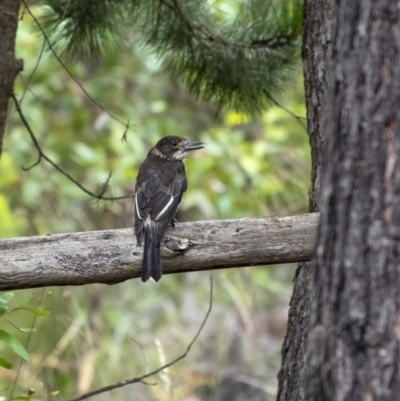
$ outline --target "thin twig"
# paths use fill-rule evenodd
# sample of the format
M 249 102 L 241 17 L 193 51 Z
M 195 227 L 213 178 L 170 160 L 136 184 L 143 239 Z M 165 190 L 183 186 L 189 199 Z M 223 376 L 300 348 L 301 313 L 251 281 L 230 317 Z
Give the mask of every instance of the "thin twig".
M 107 197 L 103 196 L 106 190 L 109 181 L 111 177 L 111 172 L 109 175 L 99 194 L 96 194 L 86 188 L 76 180 L 68 173 L 46 155 L 43 151 L 37 139 L 30 126 L 23 113 L 20 105 L 14 93 L 9 94 L 13 98 L 16 109 L 19 115 L 21 120 L 25 126 L 38 153 L 38 158 L 35 163 L 28 167 L 22 167 L 25 171 L 29 170 L 34 167 L 40 163 L 42 159 L 46 161 L 78 187 L 84 192 L 89 195 L 96 199 L 103 200 L 112 201 L 126 199 L 131 197 L 129 196 L 111 197 Z
M 103 184 L 102 182 L 101 189 L 99 195 L 101 197 L 102 197 L 109 187 L 109 182 L 112 176 L 112 172 L 111 170 L 105 182 Z
M 69 400 L 70 401 L 81 401 L 91 397 L 98 394 L 110 391 L 114 389 L 123 387 L 127 385 L 139 382 L 149 385 L 155 385 L 152 383 L 144 382 L 144 379 L 153 376 L 175 364 L 186 357 L 190 351 L 190 350 L 202 331 L 207 321 L 212 309 L 213 297 L 213 285 L 212 276 L 210 276 L 210 290 L 209 307 L 203 320 L 196 334 L 191 341 L 188 346 L 185 352 L 181 355 L 172 361 L 151 372 L 141 376 L 119 382 L 112 385 L 106 386 L 85 394 L 76 398 Z
M 71 78 L 79 87 L 90 101 L 91 101 L 103 111 L 111 118 L 118 122 L 126 128 L 123 134 L 123 138 L 126 138 L 127 131 L 131 128 L 129 120 L 128 120 L 127 124 L 121 120 L 117 117 L 108 111 L 97 101 L 92 97 L 81 83 L 73 74 L 62 60 L 55 50 L 50 40 L 45 31 L 38 20 L 35 16 L 31 11 L 29 7 L 24 0 L 22 2 L 27 11 L 30 15 L 34 21 L 41 32 L 49 48 L 56 59 L 59 63 L 64 69 Z
M 39 153 L 37 161 L 32 164 L 32 165 L 25 167 L 26 166 L 21 166 L 22 170 L 27 171 L 31 170 L 32 169 L 38 165 L 39 165 L 42 159 L 42 157 L 41 153 Z
M 25 83 L 24 81 L 25 87 L 25 89 L 21 97 L 20 102 L 22 102 L 24 98 L 27 91 L 28 89 L 29 91 L 29 84 L 34 76 L 36 72 L 44 53 L 46 42 L 45 38 L 43 38 L 43 41 L 41 49 L 37 60 L 34 68 L 27 81 Z M 22 78 L 24 80 L 22 75 L 20 72 L 20 75 Z M 37 100 L 36 96 L 35 97 Z
M 38 97 L 28 85 L 28 84 L 24 77 L 21 73 L 19 73 L 19 77 L 20 77 L 22 81 L 25 86 L 25 87 L 22 97 L 21 95 L 20 103 L 22 103 L 24 97 L 27 91 L 32 95 L 35 100 L 43 106 L 46 107 L 45 103 Z
M 9 398 L 9 401 L 13 400 L 13 396 L 16 386 L 17 382 L 19 378 L 23 360 L 21 357 L 20 362 L 18 368 L 17 373 L 13 382 Z M 30 329 L 25 345 L 25 348 L 27 351 L 31 340 L 33 330 L 35 326 L 37 318 L 37 314 L 34 314 Z M 44 293 L 46 289 L 47 288 L 43 286 L 41 294 L 39 299 L 38 306 L 41 306 L 43 298 L 44 298 Z
M 306 118 L 298 115 L 294 113 L 288 109 L 274 98 L 269 92 L 264 89 L 263 91 L 267 98 L 272 101 L 275 105 L 281 108 L 297 120 L 303 128 L 307 130 L 306 123 L 305 125 Z

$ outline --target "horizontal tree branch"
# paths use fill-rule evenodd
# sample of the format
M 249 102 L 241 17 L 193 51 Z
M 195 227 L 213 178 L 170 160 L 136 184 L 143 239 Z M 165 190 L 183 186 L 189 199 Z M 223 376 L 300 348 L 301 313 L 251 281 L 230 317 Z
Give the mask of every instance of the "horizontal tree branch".
M 274 264 L 311 260 L 319 217 L 317 213 L 296 216 L 242 219 L 177 223 L 175 229 L 167 229 L 162 250 L 163 274 L 247 266 Z M 0 241 L 0 290 L 7 290 L 60 285 L 81 285 L 93 283 L 113 284 L 140 276 L 143 248 L 136 245 L 136 240 L 131 229 L 122 229 L 5 239 Z

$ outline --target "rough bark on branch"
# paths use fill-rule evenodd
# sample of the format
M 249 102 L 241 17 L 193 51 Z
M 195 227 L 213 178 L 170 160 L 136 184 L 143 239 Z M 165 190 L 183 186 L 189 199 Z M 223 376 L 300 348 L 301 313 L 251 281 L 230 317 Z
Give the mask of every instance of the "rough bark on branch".
M 1 2 L 0 19 L 0 155 L 1 157 L 3 139 L 7 114 L 9 97 L 13 90 L 14 81 L 16 76 L 22 69 L 22 60 L 15 60 L 15 41 L 18 22 L 18 14 L 20 2 L 19 0 L 4 0 Z
M 326 159 L 321 185 L 321 219 L 313 270 L 314 294 L 311 307 L 306 388 L 305 401 L 398 401 L 400 397 L 400 162 L 400 6 L 399 0 L 340 0 L 334 2 L 332 40 L 333 51 L 327 72 L 328 85 L 323 127 L 326 137 Z
M 319 213 L 287 217 L 249 218 L 230 220 L 192 222 L 176 224 L 176 228 L 167 231 L 162 252 L 163 270 L 165 274 L 193 271 L 305 261 L 310 259 L 312 255 Z M 0 241 L 0 290 L 5 290 L 60 285 L 80 285 L 92 283 L 101 283 L 112 284 L 140 276 L 143 247 L 137 247 L 132 228 L 100 231 L 51 235 L 7 239 Z
M 319 212 L 320 187 L 324 157 L 325 132 L 323 128 L 323 112 L 327 87 L 326 73 L 332 50 L 332 21 L 334 0 L 304 0 L 304 34 L 302 51 L 304 66 L 305 98 L 306 98 L 308 132 L 310 140 L 312 161 L 312 169 L 310 195 L 310 212 Z M 293 292 L 290 304 L 287 333 L 282 349 L 282 363 L 280 372 L 278 376 L 278 390 L 277 401 L 307 401 L 305 397 L 305 379 L 308 366 L 306 361 L 311 303 L 314 296 L 312 281 L 313 262 L 299 263 L 295 276 Z

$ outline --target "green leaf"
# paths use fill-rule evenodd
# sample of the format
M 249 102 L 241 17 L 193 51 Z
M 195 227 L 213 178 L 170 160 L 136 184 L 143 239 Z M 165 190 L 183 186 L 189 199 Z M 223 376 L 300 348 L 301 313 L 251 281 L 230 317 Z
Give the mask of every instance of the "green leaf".
M 12 400 L 31 400 L 31 398 L 29 396 L 21 395 L 20 396 L 14 397 L 13 396 Z
M 0 329 L 0 341 L 2 342 L 15 353 L 27 361 L 31 361 L 29 355 L 22 344 L 16 339 L 9 334 L 9 333 L 5 331 Z
M 0 366 L 6 369 L 12 369 L 13 367 L 13 366 L 8 360 L 1 356 L 0 357 Z
M 13 298 L 14 294 L 15 293 L 9 292 L 7 292 L 0 295 L 0 304 L 6 304 Z
M 20 309 L 21 310 L 25 310 L 30 312 L 38 316 L 47 316 L 49 313 L 50 315 L 50 310 L 47 308 L 43 306 L 37 306 L 39 307 L 33 306 L 24 306 L 14 309 L 16 310 Z
M 37 329 L 35 328 L 18 328 L 18 330 L 24 333 L 32 333 L 37 331 Z
M 8 305 L 7 305 L 14 295 L 14 293 L 8 292 L 0 295 L 0 316 L 5 314 L 6 313 L 8 309 Z
M 21 304 L 26 305 L 24 304 L 28 304 L 32 297 L 32 294 L 30 293 L 25 293 L 23 296 Z

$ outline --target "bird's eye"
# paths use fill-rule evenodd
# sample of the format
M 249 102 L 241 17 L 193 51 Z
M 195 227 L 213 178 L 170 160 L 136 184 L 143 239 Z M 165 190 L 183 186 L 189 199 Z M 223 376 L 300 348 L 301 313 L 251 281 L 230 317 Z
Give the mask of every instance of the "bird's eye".
M 177 142 L 176 141 L 172 141 L 171 143 L 173 147 L 176 147 L 177 146 Z

